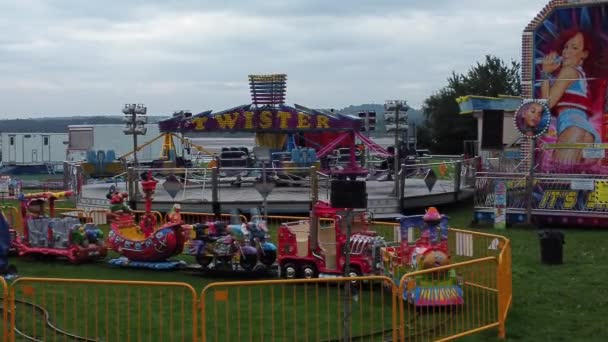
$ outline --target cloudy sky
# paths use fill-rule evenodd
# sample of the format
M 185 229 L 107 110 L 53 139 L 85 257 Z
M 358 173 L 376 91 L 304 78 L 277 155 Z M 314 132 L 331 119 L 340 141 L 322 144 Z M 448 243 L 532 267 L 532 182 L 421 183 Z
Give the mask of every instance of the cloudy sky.
M 316 108 L 341 108 L 350 104 L 383 103 L 385 99 L 402 98 L 418 109 L 426 97 L 446 84 L 446 79 L 452 71 L 465 72 L 487 54 L 493 54 L 507 61 L 520 58 L 521 32 L 548 0 L 276 0 L 173 1 L 169 0 L 115 0 L 93 1 L 67 0 L 1 0 L 0 6 L 0 116 L 5 118 L 108 114 L 119 114 L 124 103 L 138 102 L 147 104 L 150 114 L 168 114 L 178 109 L 188 109 L 196 112 L 211 109 L 216 111 L 250 102 L 247 81 L 248 74 L 288 73 L 288 104 L 296 103 Z

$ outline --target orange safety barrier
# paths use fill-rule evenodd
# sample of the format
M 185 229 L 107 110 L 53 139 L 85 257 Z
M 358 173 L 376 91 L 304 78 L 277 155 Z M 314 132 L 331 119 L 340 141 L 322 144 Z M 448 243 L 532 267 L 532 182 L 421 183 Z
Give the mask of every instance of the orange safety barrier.
M 422 340 L 445 341 L 473 334 L 480 331 L 492 328 L 499 327 L 498 310 L 497 269 L 497 257 L 488 257 L 409 273 L 400 278 L 399 291 L 402 295 L 399 308 L 400 324 L 400 341 Z M 438 303 L 451 303 L 451 309 L 447 310 Z
M 65 216 L 77 218 L 82 222 L 80 223 L 91 223 L 93 222 L 91 217 L 87 214 L 87 212 L 81 209 L 69 208 L 55 208 L 55 215 L 58 217 L 67 217 Z
M 105 209 L 95 209 L 91 210 L 87 210 L 86 213 L 90 218 L 92 223 L 97 224 L 107 224 L 108 222 L 107 217 L 109 213 L 109 210 Z
M 356 278 L 333 278 L 213 283 L 206 286 L 200 294 L 202 341 L 304 341 L 341 340 L 346 336 L 353 340 L 397 340 L 396 322 L 397 312 L 397 289 L 392 280 L 381 276 L 372 276 Z
M 3 307 L 15 310 L 3 310 L 3 341 L 14 341 L 17 333 L 43 340 L 63 340 L 68 339 L 118 341 L 139 340 L 223 341 L 234 340 L 335 340 L 347 337 L 358 340 L 382 340 L 407 341 L 426 340 L 447 341 L 497 327 L 499 337 L 505 338 L 505 322 L 512 302 L 511 255 L 510 241 L 502 236 L 450 228 L 449 235 L 451 264 L 409 273 L 410 266 L 398 257 L 398 245 L 385 247 L 381 256 L 387 273 L 394 277 L 401 275 L 397 285 L 392 278 L 381 276 L 350 278 L 333 278 L 214 283 L 207 285 L 198 295 L 192 286 L 182 283 L 33 278 L 19 278 L 9 288 L 3 280 Z M 448 310 L 435 305 L 422 305 L 411 298 L 417 289 L 420 297 L 431 303 L 458 295 L 461 301 Z M 277 216 L 278 220 L 291 221 L 305 217 Z
M 192 224 L 209 222 L 213 222 L 217 220 L 216 215 L 212 213 L 207 213 L 185 212 L 180 212 L 180 215 L 185 224 Z M 230 223 L 231 219 L 234 216 L 230 214 L 220 214 L 220 220 L 223 222 Z M 247 218 L 242 215 L 238 215 L 242 222 L 247 222 Z M 165 217 L 165 221 L 169 220 L 168 219 L 168 213 Z
M 400 230 L 400 226 L 398 223 L 388 222 L 375 221 L 371 221 L 370 224 L 369 229 L 377 232 L 378 236 L 384 237 L 385 241 L 389 243 L 397 242 L 401 242 Z
M 34 337 L 43 341 L 59 340 L 102 341 L 159 341 L 163 340 L 196 341 L 198 334 L 198 304 L 196 291 L 190 285 L 183 283 L 100 280 L 40 278 L 20 278 L 11 284 L 9 306 L 15 309 L 10 314 L 10 340 L 14 341 L 17 333 L 22 338 Z
M 9 328 L 10 330 L 9 321 L 9 310 L 6 309 L 9 308 L 9 293 L 8 286 L 4 278 L 0 277 L 0 282 L 2 286 L 2 321 L 0 322 L 2 331 L 2 341 L 4 342 L 9 341 Z
M 166 223 L 165 218 L 160 212 L 156 211 L 152 211 L 151 213 L 156 217 L 157 223 L 157 224 L 161 225 L 165 223 Z M 135 216 L 136 223 L 137 222 L 138 222 L 141 216 L 143 216 L 146 212 L 142 210 L 132 210 L 132 212 Z

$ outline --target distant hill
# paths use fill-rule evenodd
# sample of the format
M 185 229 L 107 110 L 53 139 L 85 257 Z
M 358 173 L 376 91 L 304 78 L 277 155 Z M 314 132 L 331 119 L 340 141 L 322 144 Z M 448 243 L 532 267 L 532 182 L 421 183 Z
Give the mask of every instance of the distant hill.
M 105 124 L 123 124 L 123 116 L 91 116 L 93 117 L 78 116 L 74 117 L 64 117 L 20 119 L 6 119 L 0 120 L 0 132 L 31 133 L 29 132 L 52 133 L 67 133 L 67 125 L 82 125 Z M 148 123 L 155 123 L 167 117 L 153 116 L 148 116 Z
M 122 124 L 123 116 L 75 116 L 73 117 L 51 117 L 24 119 L 4 119 L 0 120 L 0 132 L 31 133 L 29 132 L 52 133 L 67 133 L 67 125 L 74 125 L 113 124 Z M 365 111 L 375 111 L 377 124 L 376 127 L 376 135 L 382 135 L 385 133 L 384 128 L 384 107 L 380 104 L 363 104 L 359 105 L 352 105 L 336 111 L 343 113 L 356 115 L 360 112 Z M 408 112 L 408 119 L 411 124 L 421 125 L 424 119 L 422 111 L 415 109 L 410 109 Z M 168 117 L 164 116 L 148 116 L 148 123 L 155 123 Z

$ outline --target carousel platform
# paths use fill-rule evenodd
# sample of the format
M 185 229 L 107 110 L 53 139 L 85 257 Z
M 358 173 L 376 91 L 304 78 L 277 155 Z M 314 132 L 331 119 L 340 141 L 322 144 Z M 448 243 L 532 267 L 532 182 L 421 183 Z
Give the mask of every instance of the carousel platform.
M 394 181 L 367 181 L 366 187 L 368 195 L 368 210 L 377 218 L 387 219 L 397 217 L 411 209 L 448 204 L 472 198 L 474 190 L 470 187 L 462 186 L 456 192 L 453 180 L 437 180 L 430 192 L 423 179 L 405 179 L 404 196 L 400 199 L 393 195 Z M 213 213 L 212 191 L 210 187 L 200 186 L 191 186 L 170 193 L 161 180 L 157 187 L 152 205 L 152 210 L 163 212 L 169 211 L 175 203 L 180 203 L 183 212 L 190 212 Z M 267 211 L 269 215 L 299 215 L 308 213 L 311 205 L 311 188 L 306 186 L 276 186 L 267 197 Z M 244 184 L 239 187 L 227 185 L 219 187 L 217 200 L 223 213 L 229 213 L 233 208 L 247 213 L 253 207 L 261 207 L 263 203 L 263 197 L 252 184 Z M 107 208 L 108 202 L 106 195 L 110 186 L 114 185 L 118 191 L 127 191 L 125 183 L 99 184 L 84 185 L 78 203 L 80 209 L 94 209 Z M 322 184 L 319 193 L 319 200 L 329 200 L 329 188 Z M 143 197 L 136 202 L 137 209 L 144 209 Z

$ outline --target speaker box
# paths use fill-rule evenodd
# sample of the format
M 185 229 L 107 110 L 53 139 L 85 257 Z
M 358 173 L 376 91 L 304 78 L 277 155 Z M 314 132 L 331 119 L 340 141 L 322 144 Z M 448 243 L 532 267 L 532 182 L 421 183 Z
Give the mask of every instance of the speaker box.
M 331 194 L 330 199 L 332 207 L 337 208 L 367 208 L 367 204 L 366 181 L 333 180 L 331 183 Z
M 483 110 L 483 119 L 481 143 L 481 149 L 503 150 L 503 136 L 504 114 L 504 110 Z

